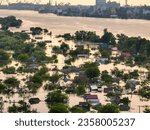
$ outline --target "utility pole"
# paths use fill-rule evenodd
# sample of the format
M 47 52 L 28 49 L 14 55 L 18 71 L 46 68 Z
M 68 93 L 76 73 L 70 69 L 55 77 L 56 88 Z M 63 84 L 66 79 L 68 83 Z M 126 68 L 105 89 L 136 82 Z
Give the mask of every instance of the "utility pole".
M 128 0 L 125 0 L 125 6 L 128 6 Z

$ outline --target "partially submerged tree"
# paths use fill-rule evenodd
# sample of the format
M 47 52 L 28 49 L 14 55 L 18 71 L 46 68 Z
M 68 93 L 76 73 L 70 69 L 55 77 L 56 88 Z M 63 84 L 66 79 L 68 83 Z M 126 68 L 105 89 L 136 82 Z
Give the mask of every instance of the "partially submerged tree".
M 120 109 L 119 111 L 119 107 L 113 104 L 107 104 L 101 107 L 100 108 L 98 111 L 100 113 L 119 113 Z

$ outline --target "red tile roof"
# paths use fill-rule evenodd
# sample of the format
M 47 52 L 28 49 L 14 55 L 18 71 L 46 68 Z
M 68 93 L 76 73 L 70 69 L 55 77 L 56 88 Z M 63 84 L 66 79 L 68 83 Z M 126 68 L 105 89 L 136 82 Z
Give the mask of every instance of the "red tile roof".
M 132 55 L 128 52 L 122 52 L 121 55 L 124 56 L 130 57 Z
M 118 51 L 118 48 L 117 47 L 113 47 L 112 50 L 113 51 Z

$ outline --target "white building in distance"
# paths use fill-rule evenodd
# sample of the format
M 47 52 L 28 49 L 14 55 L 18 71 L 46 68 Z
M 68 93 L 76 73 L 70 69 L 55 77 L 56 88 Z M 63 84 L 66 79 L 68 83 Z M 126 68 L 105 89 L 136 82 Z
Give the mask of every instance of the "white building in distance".
M 106 5 L 106 0 L 96 0 L 96 6 L 100 6 L 99 7 Z

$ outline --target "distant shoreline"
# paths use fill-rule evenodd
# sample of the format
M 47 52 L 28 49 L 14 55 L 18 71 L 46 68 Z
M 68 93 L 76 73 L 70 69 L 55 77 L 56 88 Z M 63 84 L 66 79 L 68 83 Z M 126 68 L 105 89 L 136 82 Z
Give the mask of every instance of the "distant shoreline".
M 123 18 L 113 18 L 107 17 L 109 18 L 105 17 L 92 17 L 88 16 L 90 17 L 86 16 L 74 16 L 76 15 L 73 16 L 69 15 L 71 16 L 67 15 L 58 15 L 54 13 L 48 13 L 50 12 L 46 13 L 40 13 L 39 11 L 33 10 L 26 10 L 12 9 L 0 9 L 1 10 L 5 10 L 12 11 L 10 10 L 15 11 L 31 11 L 36 12 L 40 14 L 50 14 L 61 17 L 61 16 L 64 17 L 72 17 L 83 18 L 87 18 L 100 19 L 111 19 L 116 20 L 114 19 L 119 20 L 132 20 L 145 21 L 150 21 L 150 20 L 146 19 L 142 19 L 130 18 L 125 19 Z
M 150 21 L 146 20 L 138 19 L 117 19 L 103 18 L 83 17 L 77 17 L 71 16 L 73 17 L 67 16 L 59 16 L 51 13 L 41 14 L 36 11 L 31 10 L 4 10 L 0 9 L 0 17 L 7 17 L 5 16 L 15 15 L 16 17 L 25 21 L 21 29 L 29 29 L 30 27 L 37 26 L 49 29 L 50 30 L 55 34 L 73 33 L 80 30 L 93 31 L 98 32 L 96 33 L 100 35 L 102 34 L 104 29 L 106 28 L 116 35 L 116 34 L 120 34 L 122 33 L 127 35 L 128 36 L 140 36 L 147 39 L 150 39 L 149 33 L 150 31 Z

